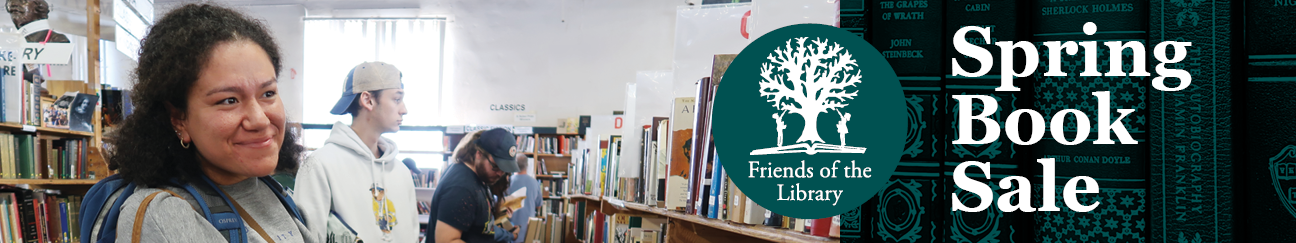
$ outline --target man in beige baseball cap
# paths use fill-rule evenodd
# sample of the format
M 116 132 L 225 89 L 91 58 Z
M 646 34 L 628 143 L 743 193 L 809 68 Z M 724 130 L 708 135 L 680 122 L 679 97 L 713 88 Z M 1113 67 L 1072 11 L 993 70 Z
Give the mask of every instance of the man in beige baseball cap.
M 342 96 L 330 113 L 339 115 L 351 113 L 353 121 L 349 126 L 340 122 L 334 123 L 330 136 L 322 147 L 314 151 L 300 167 L 296 178 L 293 196 L 309 228 L 320 239 L 336 239 L 340 242 L 353 242 L 357 238 L 366 242 L 416 242 L 419 230 L 415 192 L 410 170 L 400 162 L 395 143 L 380 134 L 398 132 L 403 115 L 407 113 L 403 100 L 404 94 L 400 71 L 393 65 L 380 62 L 366 62 L 355 66 L 347 76 Z

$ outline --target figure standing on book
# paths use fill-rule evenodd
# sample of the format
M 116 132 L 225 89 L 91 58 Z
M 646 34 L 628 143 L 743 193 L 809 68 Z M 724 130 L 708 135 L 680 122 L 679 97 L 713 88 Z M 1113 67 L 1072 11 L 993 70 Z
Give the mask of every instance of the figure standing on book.
M 466 135 L 454 150 L 453 161 L 438 184 L 433 194 L 426 243 L 475 242 L 510 242 L 517 237 L 518 229 L 506 230 L 498 225 L 493 214 L 499 206 L 493 200 L 490 186 L 504 178 L 506 174 L 520 171 L 516 160 L 517 152 L 516 138 L 510 131 L 499 128 L 473 132 Z
M 848 127 L 846 123 L 850 120 L 851 114 L 849 113 L 842 114 L 839 110 L 838 112 L 841 119 L 837 125 L 838 132 L 840 137 L 840 141 L 842 146 L 846 146 L 846 141 L 845 137 L 848 132 Z
M 772 118 L 774 118 L 777 125 L 777 132 L 778 146 L 783 146 L 784 139 L 783 135 L 784 131 L 787 127 L 786 123 L 781 119 L 787 112 L 781 112 L 779 113 L 772 114 Z
M 351 114 L 351 125 L 335 122 L 325 144 L 309 156 L 295 177 L 295 197 L 309 225 L 318 238 L 350 238 L 351 234 L 366 242 L 416 242 L 419 233 L 417 201 L 410 169 L 398 159 L 398 149 L 393 140 L 382 138 L 381 134 L 398 132 L 407 109 L 403 101 L 404 93 L 401 72 L 393 65 L 381 62 L 366 62 L 355 66 L 346 76 L 341 97 L 330 112 L 335 115 Z M 348 227 L 329 227 L 329 222 L 338 222 L 350 226 L 351 230 L 341 230 Z
M 298 144 L 294 133 L 286 132 L 286 115 L 277 85 L 281 55 L 278 47 L 263 24 L 231 9 L 205 4 L 187 4 L 168 12 L 152 26 L 140 48 L 139 64 L 132 75 L 138 79 L 134 87 L 137 110 L 110 136 L 115 150 L 108 159 L 110 168 L 118 171 L 121 179 L 138 186 L 121 205 L 119 218 L 92 227 L 96 229 L 116 226 L 116 242 L 275 242 L 280 243 L 319 242 L 301 220 L 300 215 L 280 184 L 269 178 L 271 174 L 295 171 L 305 148 Z M 82 214 L 94 219 L 100 209 L 84 208 L 93 214 Z M 106 235 L 95 232 L 87 241 Z M 95 188 L 112 181 L 115 176 L 102 181 Z
M 528 228 L 529 219 L 536 216 L 540 212 L 543 201 L 541 185 L 537 179 L 528 174 L 528 158 L 523 154 L 519 153 L 516 157 L 519 172 L 515 174 L 511 177 L 511 185 L 507 191 L 510 195 L 520 190 L 525 190 L 527 198 L 523 201 L 523 207 L 514 212 L 510 220 L 512 224 L 519 227 L 519 236 L 512 242 L 517 243 L 523 243 L 526 237 L 524 234 L 527 232 Z M 543 161 L 537 161 L 538 164 Z

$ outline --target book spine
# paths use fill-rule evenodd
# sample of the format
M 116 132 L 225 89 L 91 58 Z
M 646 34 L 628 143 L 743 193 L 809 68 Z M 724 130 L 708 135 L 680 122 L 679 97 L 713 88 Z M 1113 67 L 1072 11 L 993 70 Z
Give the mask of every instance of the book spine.
M 702 185 L 706 176 L 705 171 L 705 149 L 706 151 L 705 141 L 707 114 L 707 105 L 711 87 L 711 81 L 710 77 L 705 77 L 697 82 L 696 107 L 693 123 L 692 147 L 689 164 L 690 176 L 688 180 L 689 198 L 686 203 L 687 213 L 696 215 L 700 208 L 697 200 L 704 195 Z
M 31 191 L 24 191 L 22 195 L 21 203 L 19 207 L 20 215 L 20 222 L 25 241 L 28 243 L 35 243 L 39 242 L 38 237 L 39 232 L 37 228 L 38 223 L 36 214 L 35 201 Z
M 1039 206 L 1044 197 L 1050 197 L 1054 203 L 1063 201 L 1063 187 L 1072 176 L 1088 176 L 1102 183 L 1098 193 L 1078 194 L 1078 202 L 1087 205 L 1096 201 L 1120 198 L 1126 203 L 1102 203 L 1085 217 L 1067 207 L 1060 207 L 1061 211 L 1041 211 L 1033 213 L 1036 225 L 1036 240 L 1082 241 L 1092 234 L 1103 234 L 1115 241 L 1132 241 L 1145 238 L 1147 228 L 1136 225 L 1146 225 L 1149 148 L 1146 142 L 1149 137 L 1147 102 L 1148 92 L 1158 92 L 1147 85 L 1148 78 L 1130 75 L 1123 77 L 1101 76 L 1081 76 L 1082 71 L 1109 72 L 1115 63 L 1109 61 L 1112 57 L 1121 59 L 1122 71 L 1151 70 L 1146 67 L 1134 67 L 1137 58 L 1147 58 L 1146 54 L 1126 49 L 1113 56 L 1107 45 L 1098 42 L 1119 41 L 1123 43 L 1138 42 L 1150 49 L 1147 41 L 1149 5 L 1147 1 L 1127 0 L 1104 0 L 1081 2 L 1065 2 L 1038 0 L 1034 4 L 1045 11 L 1032 12 L 1036 17 L 1031 34 L 1041 57 L 1059 55 L 1062 63 L 1052 63 L 1043 59 L 1034 75 L 1035 97 L 1034 108 L 1049 122 L 1064 109 L 1078 110 L 1090 118 L 1089 130 L 1080 130 L 1074 125 L 1065 126 L 1064 139 L 1046 133 L 1044 139 L 1034 145 L 1033 158 L 1029 165 L 1032 171 L 1040 171 L 1042 165 L 1032 160 L 1052 157 L 1056 178 L 1040 178 L 1040 183 L 1033 183 L 1034 204 Z M 1099 145 L 1089 141 L 1073 145 L 1063 145 L 1058 141 L 1075 139 L 1082 133 L 1094 139 L 1098 124 L 1115 122 L 1096 120 L 1100 111 L 1115 114 L 1118 109 L 1136 109 L 1119 121 L 1138 144 Z M 1055 41 L 1083 43 L 1093 41 L 1095 49 L 1078 48 L 1075 55 L 1054 54 L 1041 42 Z M 1064 222 L 1082 217 L 1103 222 L 1114 222 L 1117 227 L 1102 227 L 1082 232 L 1062 229 L 1070 224 Z M 1055 65 L 1061 65 L 1067 76 L 1044 76 Z M 1094 23 L 1098 30 L 1091 35 L 1080 32 L 1088 21 Z M 1056 9 L 1096 9 L 1100 7 L 1109 11 L 1049 11 Z M 1053 188 L 1046 188 L 1053 194 L 1045 193 L 1043 180 L 1054 179 Z M 1078 122 L 1075 115 L 1064 118 L 1070 125 Z
M 718 218 L 720 214 L 718 211 L 722 207 L 719 207 L 720 192 L 722 187 L 721 185 L 722 178 L 721 174 L 723 170 L 718 159 L 717 158 L 712 170 L 713 172 L 711 178 L 711 188 L 708 199 L 709 201 L 707 213 L 707 218 Z
M 8 207 L 9 203 L 8 195 L 4 193 L 0 193 L 0 241 L 7 242 L 19 242 L 12 238 L 13 234 L 9 224 L 8 216 L 10 212 Z
M 1211 48 L 1190 54 L 1187 64 L 1210 64 L 1210 68 L 1199 66 L 1186 66 L 1193 75 L 1192 92 L 1178 99 L 1165 103 L 1175 109 L 1176 115 L 1165 118 L 1170 122 L 1199 130 L 1188 130 L 1189 138 L 1174 140 L 1180 144 L 1203 145 L 1188 147 L 1167 147 L 1168 152 L 1180 155 L 1169 162 L 1174 164 L 1161 172 L 1174 176 L 1166 179 L 1166 184 L 1181 184 L 1173 190 L 1167 186 L 1165 193 L 1179 198 L 1188 197 L 1182 204 L 1220 210 L 1198 211 L 1176 207 L 1167 209 L 1165 221 L 1189 219 L 1190 226 L 1183 230 L 1191 240 L 1199 234 L 1202 239 L 1216 238 L 1215 234 L 1224 234 L 1236 229 L 1234 236 L 1240 242 L 1270 242 L 1290 240 L 1289 228 L 1296 227 L 1296 147 L 1296 130 L 1291 126 L 1296 113 L 1289 108 L 1295 103 L 1290 97 L 1296 90 L 1296 49 L 1290 45 L 1296 34 L 1291 31 L 1296 3 L 1289 1 L 1243 1 L 1241 5 L 1225 6 L 1227 2 L 1187 8 L 1177 5 L 1166 8 L 1201 15 L 1202 20 L 1193 22 L 1211 26 L 1191 28 L 1218 28 L 1220 18 L 1216 12 L 1223 7 L 1240 7 L 1244 28 L 1241 42 L 1234 41 L 1232 46 L 1241 46 L 1243 53 L 1234 58 L 1243 58 L 1238 82 L 1240 95 L 1230 96 L 1241 100 L 1234 103 L 1243 106 L 1233 109 L 1219 104 L 1229 104 L 1226 94 L 1202 89 L 1217 82 L 1220 68 L 1211 57 L 1220 58 L 1214 51 L 1231 46 L 1203 46 L 1193 42 L 1192 50 Z M 1220 129 L 1237 129 L 1236 141 L 1247 143 L 1230 146 L 1240 151 L 1227 150 L 1230 144 L 1213 143 Z M 1206 224 L 1216 216 L 1227 219 L 1237 215 L 1236 228 L 1213 228 L 1215 224 Z M 1211 113 L 1217 110 L 1238 112 L 1242 126 L 1228 127 L 1233 122 L 1229 117 Z M 1227 188 L 1231 169 L 1240 175 L 1234 180 L 1238 185 L 1234 188 Z M 1192 120 L 1174 121 L 1184 110 Z M 1236 205 L 1242 212 L 1228 215 L 1229 205 Z M 1216 197 L 1238 195 L 1237 203 Z M 1210 35 L 1190 38 L 1208 43 Z M 1177 229 L 1167 229 L 1168 238 L 1172 237 Z M 1219 171 L 1225 171 L 1218 177 L 1213 174 Z M 1241 161 L 1228 161 L 1230 156 Z M 1195 111 L 1191 107 L 1203 107 Z

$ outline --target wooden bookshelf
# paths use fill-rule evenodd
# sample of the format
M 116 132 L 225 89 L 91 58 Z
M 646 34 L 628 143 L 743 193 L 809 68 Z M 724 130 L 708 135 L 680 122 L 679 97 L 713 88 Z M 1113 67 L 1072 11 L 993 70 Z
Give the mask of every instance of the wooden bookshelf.
M 33 133 L 42 140 L 48 137 L 73 138 L 87 138 L 87 156 L 85 163 L 87 167 L 82 169 L 92 171 L 101 165 L 105 173 L 97 173 L 96 177 L 104 178 L 112 174 L 112 171 L 107 171 L 106 161 L 98 151 L 102 144 L 103 128 L 101 122 L 102 115 L 99 109 L 95 109 L 91 119 L 93 132 L 72 131 L 67 129 L 62 129 L 25 125 L 14 123 L 0 123 L 0 131 Z M 84 7 L 86 11 L 84 17 L 88 20 L 85 24 L 86 32 L 86 54 L 86 78 L 85 82 L 89 89 L 88 93 L 95 94 L 102 98 L 103 94 L 99 92 L 101 88 L 100 58 L 100 30 L 99 21 L 101 13 L 100 0 L 87 0 Z M 58 188 L 70 191 L 74 194 L 83 194 L 85 190 L 99 181 L 98 179 L 0 179 L 0 184 L 12 185 L 21 184 L 27 184 L 37 188 Z
M 535 178 L 540 179 L 567 179 L 568 177 L 564 175 L 559 176 L 549 175 L 536 175 Z
M 98 179 L 0 179 L 0 184 L 6 184 L 11 185 L 20 184 L 43 185 L 93 185 L 99 181 Z
M 645 205 L 613 199 L 606 199 L 585 195 L 572 195 L 566 197 L 572 201 L 582 200 L 599 205 L 596 209 L 606 215 L 623 214 L 647 214 L 659 216 L 667 219 L 671 228 L 667 230 L 668 239 L 684 238 L 689 239 L 703 239 L 713 242 L 750 242 L 754 240 L 769 242 L 839 242 L 839 239 L 815 236 L 801 232 L 758 225 L 749 225 L 733 223 L 725 220 L 713 219 Z M 575 237 L 574 228 L 571 232 L 571 237 Z
M 94 144 L 95 133 L 76 131 L 71 130 L 18 124 L 19 123 L 0 123 L 0 131 L 7 131 L 13 133 L 34 133 L 38 138 L 45 139 L 50 139 L 50 137 L 63 138 L 88 138 L 87 145 Z M 23 184 L 33 185 L 38 188 L 45 186 L 92 186 L 100 180 L 96 179 L 11 179 L 0 179 L 0 184 L 10 185 Z M 89 156 L 85 158 L 87 166 L 97 163 L 102 163 L 102 160 L 97 158 L 97 152 L 87 151 Z M 93 147 L 88 147 L 84 149 L 91 150 L 98 149 Z M 93 171 L 93 168 L 82 168 Z
M 38 132 L 45 135 L 54 135 L 64 137 L 93 137 L 95 133 L 77 131 L 73 131 L 66 129 L 51 128 L 36 126 L 24 125 L 13 123 L 0 123 L 0 130 L 15 132 Z

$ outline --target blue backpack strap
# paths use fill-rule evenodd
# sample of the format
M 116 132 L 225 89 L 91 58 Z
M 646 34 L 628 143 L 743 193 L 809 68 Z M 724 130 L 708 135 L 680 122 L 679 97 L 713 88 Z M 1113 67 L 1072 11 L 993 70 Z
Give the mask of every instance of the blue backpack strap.
M 270 187 L 283 206 L 288 210 L 291 215 L 304 225 L 307 223 L 300 212 L 292 198 L 286 194 L 283 186 L 271 177 L 267 176 L 258 178 L 269 187 Z
M 204 217 L 225 237 L 228 242 L 248 243 L 247 230 L 243 227 L 244 223 L 242 219 L 236 211 L 232 208 L 232 204 L 227 197 L 216 190 L 217 186 L 209 179 L 204 174 L 202 182 L 185 184 L 185 190 L 189 191 L 199 202 L 204 213 Z
M 79 210 L 80 219 L 79 228 L 84 229 L 80 233 L 81 243 L 102 242 L 111 242 L 115 241 L 116 227 L 116 222 L 120 212 L 120 207 L 129 196 L 135 191 L 135 184 L 126 183 L 119 175 L 112 175 L 94 184 L 84 197 L 82 202 L 82 206 Z M 101 222 L 112 222 L 103 225 L 98 232 L 97 239 L 93 239 L 94 227 L 99 216 L 105 208 L 108 210 L 106 216 Z M 108 202 L 112 195 L 120 191 L 121 193 L 118 198 L 112 202 Z M 110 205 L 111 207 L 104 208 L 106 205 Z

